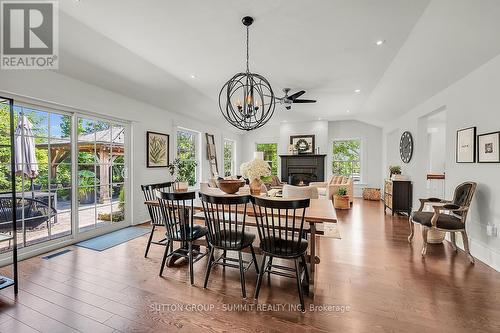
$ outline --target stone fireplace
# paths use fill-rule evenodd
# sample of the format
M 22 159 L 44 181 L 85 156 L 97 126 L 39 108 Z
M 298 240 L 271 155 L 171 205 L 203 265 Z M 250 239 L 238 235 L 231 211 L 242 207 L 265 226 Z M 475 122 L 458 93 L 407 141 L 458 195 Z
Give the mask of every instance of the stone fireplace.
M 309 155 L 280 155 L 281 161 L 281 181 L 293 185 L 307 185 L 311 182 L 324 181 L 325 169 L 325 155 L 307 154 Z

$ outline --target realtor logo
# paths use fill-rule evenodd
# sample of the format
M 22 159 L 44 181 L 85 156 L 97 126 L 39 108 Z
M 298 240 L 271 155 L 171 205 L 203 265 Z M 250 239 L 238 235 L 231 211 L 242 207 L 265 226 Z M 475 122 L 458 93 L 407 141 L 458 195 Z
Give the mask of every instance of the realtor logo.
M 1 1 L 1 36 L 2 36 L 0 65 L 1 69 L 58 69 L 58 3 L 54 1 Z

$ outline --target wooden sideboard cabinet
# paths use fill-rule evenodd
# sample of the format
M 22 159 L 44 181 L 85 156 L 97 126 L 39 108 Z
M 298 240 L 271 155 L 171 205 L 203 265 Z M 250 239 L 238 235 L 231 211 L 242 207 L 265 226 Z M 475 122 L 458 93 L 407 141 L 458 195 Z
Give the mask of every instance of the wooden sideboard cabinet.
M 406 213 L 410 216 L 412 208 L 412 185 L 411 181 L 401 180 L 394 180 L 386 179 L 384 185 L 384 211 L 388 208 L 391 210 L 392 214 L 397 213 Z

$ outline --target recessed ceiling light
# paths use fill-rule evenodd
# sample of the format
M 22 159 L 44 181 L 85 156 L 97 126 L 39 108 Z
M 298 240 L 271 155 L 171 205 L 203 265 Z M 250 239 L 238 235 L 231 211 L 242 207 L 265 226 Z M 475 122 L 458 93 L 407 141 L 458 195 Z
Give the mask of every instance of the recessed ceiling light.
M 191 79 L 195 79 L 196 77 L 196 75 L 192 74 L 190 75 Z
M 355 93 L 359 93 L 362 91 L 359 89 L 355 89 L 354 91 Z
M 346 109 L 346 113 L 350 113 L 350 112 L 349 108 L 347 111 Z
M 379 46 L 383 45 L 385 42 L 385 40 L 379 40 L 374 43 L 378 46 Z

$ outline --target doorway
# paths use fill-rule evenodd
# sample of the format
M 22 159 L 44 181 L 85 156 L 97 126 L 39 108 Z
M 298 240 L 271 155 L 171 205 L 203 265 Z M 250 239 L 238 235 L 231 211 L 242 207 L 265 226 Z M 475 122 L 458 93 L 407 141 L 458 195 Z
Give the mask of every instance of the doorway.
M 445 109 L 432 113 L 426 117 L 427 154 L 426 159 L 427 163 L 426 167 L 427 179 L 427 193 L 428 197 L 433 197 L 444 198 L 445 194 L 446 153 L 446 121 L 447 113 Z

